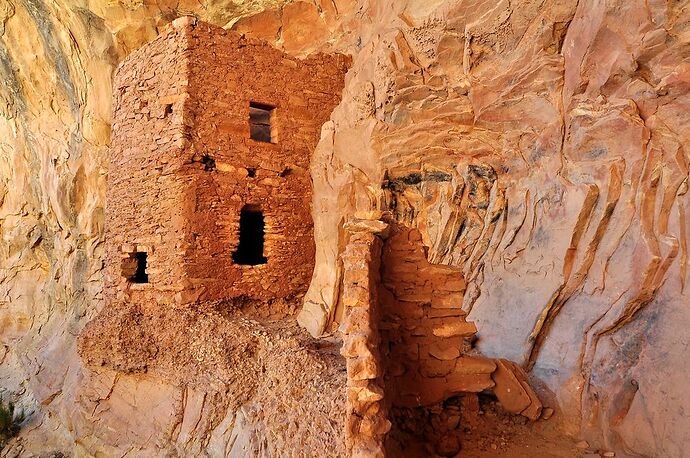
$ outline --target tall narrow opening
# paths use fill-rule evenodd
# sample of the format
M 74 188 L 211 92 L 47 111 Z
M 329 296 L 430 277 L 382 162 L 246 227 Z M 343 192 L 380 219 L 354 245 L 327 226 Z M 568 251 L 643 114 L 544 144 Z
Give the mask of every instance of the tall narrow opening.
M 237 249 L 233 254 L 233 259 L 236 264 L 245 265 L 256 265 L 265 264 L 267 260 L 263 253 L 264 249 L 265 225 L 263 212 L 256 206 L 250 205 L 246 205 L 241 209 L 240 218 L 239 243 Z
M 249 114 L 250 134 L 250 138 L 257 141 L 270 143 L 275 141 L 275 136 L 273 132 L 272 125 L 273 118 L 275 107 L 268 105 L 255 102 L 250 102 Z
M 136 271 L 132 279 L 133 283 L 148 283 L 148 275 L 146 270 L 147 266 L 147 252 L 136 252 L 136 258 L 137 264 Z

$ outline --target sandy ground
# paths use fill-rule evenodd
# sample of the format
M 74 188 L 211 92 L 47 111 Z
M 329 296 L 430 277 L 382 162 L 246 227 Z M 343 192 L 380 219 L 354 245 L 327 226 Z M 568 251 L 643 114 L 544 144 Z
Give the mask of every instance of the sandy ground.
M 458 456 L 465 458 L 484 458 L 495 457 L 518 458 L 560 458 L 583 457 L 588 452 L 577 448 L 576 442 L 556 430 L 554 421 L 546 421 L 530 422 L 526 418 L 505 413 L 497 403 L 485 398 L 481 404 L 481 414 L 463 413 L 463 420 L 461 440 L 462 444 L 462 450 Z
M 589 449 L 586 445 L 560 433 L 554 420 L 543 420 L 532 422 L 523 417 L 506 413 L 494 399 L 488 396 L 480 396 L 478 411 L 461 407 L 461 419 L 458 428 L 449 433 L 444 433 L 434 439 L 418 436 L 404 432 L 393 433 L 398 441 L 394 447 L 389 449 L 389 456 L 404 458 L 414 458 L 448 456 L 456 458 L 592 458 L 610 456 L 604 455 L 605 451 Z M 445 440 L 454 435 L 459 438 L 460 448 L 459 453 L 440 455 L 432 443 Z M 417 424 L 415 432 L 419 433 L 427 428 L 428 417 Z M 444 409 L 448 411 L 448 401 Z M 436 432 L 440 428 L 433 428 Z

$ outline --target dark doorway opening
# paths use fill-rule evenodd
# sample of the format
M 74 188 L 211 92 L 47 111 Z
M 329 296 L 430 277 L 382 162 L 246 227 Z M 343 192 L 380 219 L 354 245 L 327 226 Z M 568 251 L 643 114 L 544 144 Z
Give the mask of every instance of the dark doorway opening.
M 149 281 L 147 270 L 147 252 L 136 252 L 131 255 L 136 264 L 134 272 L 129 278 L 132 283 L 148 283 Z
M 241 209 L 240 218 L 239 245 L 233 255 L 233 260 L 236 264 L 245 265 L 258 265 L 267 263 L 267 258 L 263 255 L 264 247 L 265 225 L 263 212 L 256 206 L 246 205 Z

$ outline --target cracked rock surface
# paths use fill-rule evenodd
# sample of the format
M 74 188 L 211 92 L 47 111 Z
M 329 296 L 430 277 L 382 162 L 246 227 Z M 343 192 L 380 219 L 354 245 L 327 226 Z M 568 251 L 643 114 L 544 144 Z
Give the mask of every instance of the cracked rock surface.
M 688 283 L 688 185 L 690 6 L 687 1 L 631 0 L 528 0 L 474 1 L 454 0 L 172 1 L 142 2 L 0 0 L 0 385 L 32 413 L 20 441 L 25 453 L 80 450 L 86 453 L 215 453 L 232 443 L 260 447 L 263 431 L 251 399 L 236 410 L 229 409 L 225 392 L 167 382 L 160 372 L 132 374 L 87 368 L 77 353 L 77 336 L 102 307 L 103 263 L 103 212 L 110 127 L 113 70 L 128 53 L 156 37 L 158 29 L 184 13 L 267 40 L 295 56 L 338 50 L 353 57 L 342 101 L 325 125 L 311 164 L 317 266 L 299 320 L 313 335 L 335 326 L 339 250 L 344 221 L 357 212 L 390 211 L 398 223 L 419 231 L 430 262 L 461 269 L 467 287 L 462 307 L 478 329 L 477 348 L 486 356 L 517 361 L 541 382 L 560 428 L 618 456 L 684 457 L 690 448 L 687 356 L 690 322 Z M 267 401 L 281 393 L 258 390 L 255 395 Z M 293 444 L 276 440 L 278 449 Z

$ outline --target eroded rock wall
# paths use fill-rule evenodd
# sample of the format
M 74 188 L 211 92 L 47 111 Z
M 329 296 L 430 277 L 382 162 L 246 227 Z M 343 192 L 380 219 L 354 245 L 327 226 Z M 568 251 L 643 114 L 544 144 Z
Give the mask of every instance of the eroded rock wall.
M 683 456 L 688 446 L 684 375 L 676 370 L 687 348 L 687 253 L 688 153 L 683 149 L 687 134 L 685 107 L 688 102 L 686 52 L 687 3 L 528 1 L 517 3 L 435 2 L 399 2 L 368 4 L 372 22 L 361 21 L 361 50 L 356 54 L 342 103 L 324 129 L 324 139 L 315 152 L 313 172 L 315 194 L 325 196 L 314 201 L 317 241 L 317 267 L 301 320 L 315 333 L 327 327 L 338 307 L 332 292 L 339 276 L 335 254 L 343 234 L 333 232 L 348 215 L 373 209 L 392 211 L 400 223 L 419 230 L 430 261 L 460 269 L 467 283 L 462 306 L 479 329 L 477 347 L 488 356 L 506 357 L 521 362 L 551 392 L 564 427 L 622 455 Z
M 147 411 L 151 405 L 136 400 L 134 392 L 156 382 L 163 394 L 174 390 L 163 383 L 115 376 L 101 378 L 84 370 L 76 350 L 76 337 L 103 305 L 103 220 L 111 117 L 112 75 L 120 60 L 153 38 L 176 17 L 190 13 L 224 27 L 246 14 L 285 4 L 281 1 L 167 2 L 46 2 L 42 0 L 0 1 L 0 251 L 0 390 L 4 398 L 13 397 L 31 414 L 22 442 L 34 452 L 61 450 L 73 453 L 78 443 L 87 445 L 84 450 L 126 451 L 140 440 L 127 441 L 128 431 L 115 443 L 107 428 L 94 427 L 94 423 L 115 425 L 130 417 L 132 406 Z M 104 403 L 98 419 L 73 414 L 76 409 L 88 411 L 95 406 L 81 403 L 78 392 L 95 392 L 106 397 L 110 391 L 121 393 L 116 409 Z M 191 399 L 190 411 L 180 410 L 175 396 L 161 396 L 159 409 L 178 413 L 184 418 L 203 404 L 212 411 L 220 402 L 205 402 L 203 395 Z M 162 423 L 152 422 L 152 429 L 163 428 Z M 85 397 L 99 405 L 97 395 Z M 197 441 L 203 436 L 198 431 L 191 433 Z M 166 448 L 166 443 L 156 443 L 157 450 Z
M 505 357 L 524 363 L 535 377 L 544 381 L 564 427 L 623 455 L 681 457 L 689 450 L 686 354 L 690 316 L 687 282 L 688 131 L 688 3 L 634 0 L 531 0 L 488 2 L 453 0 L 338 0 L 316 2 L 294 1 L 281 8 L 243 17 L 233 25 L 237 30 L 268 39 L 290 53 L 303 55 L 312 50 L 338 50 L 354 56 L 342 102 L 324 128 L 312 164 L 317 265 L 302 320 L 315 333 L 335 325 L 344 221 L 357 210 L 394 209 L 399 223 L 420 231 L 430 261 L 462 270 L 467 286 L 462 306 L 478 327 L 478 348 L 488 356 Z M 280 2 L 108 3 L 45 2 L 27 0 L 0 2 L 1 141 L 0 200 L 2 267 L 0 273 L 1 383 L 37 412 L 35 435 L 58 431 L 42 443 L 68 449 L 83 430 L 94 443 L 107 444 L 110 436 L 69 421 L 75 388 L 88 382 L 75 351 L 75 337 L 102 302 L 102 213 L 110 116 L 110 73 L 122 57 L 157 35 L 157 27 L 188 11 L 219 25 L 228 25 L 240 16 Z M 396 196 L 381 186 L 387 180 L 413 176 Z M 115 376 L 107 389 L 132 394 L 137 386 Z M 416 176 L 450 176 L 450 181 L 420 180 Z

